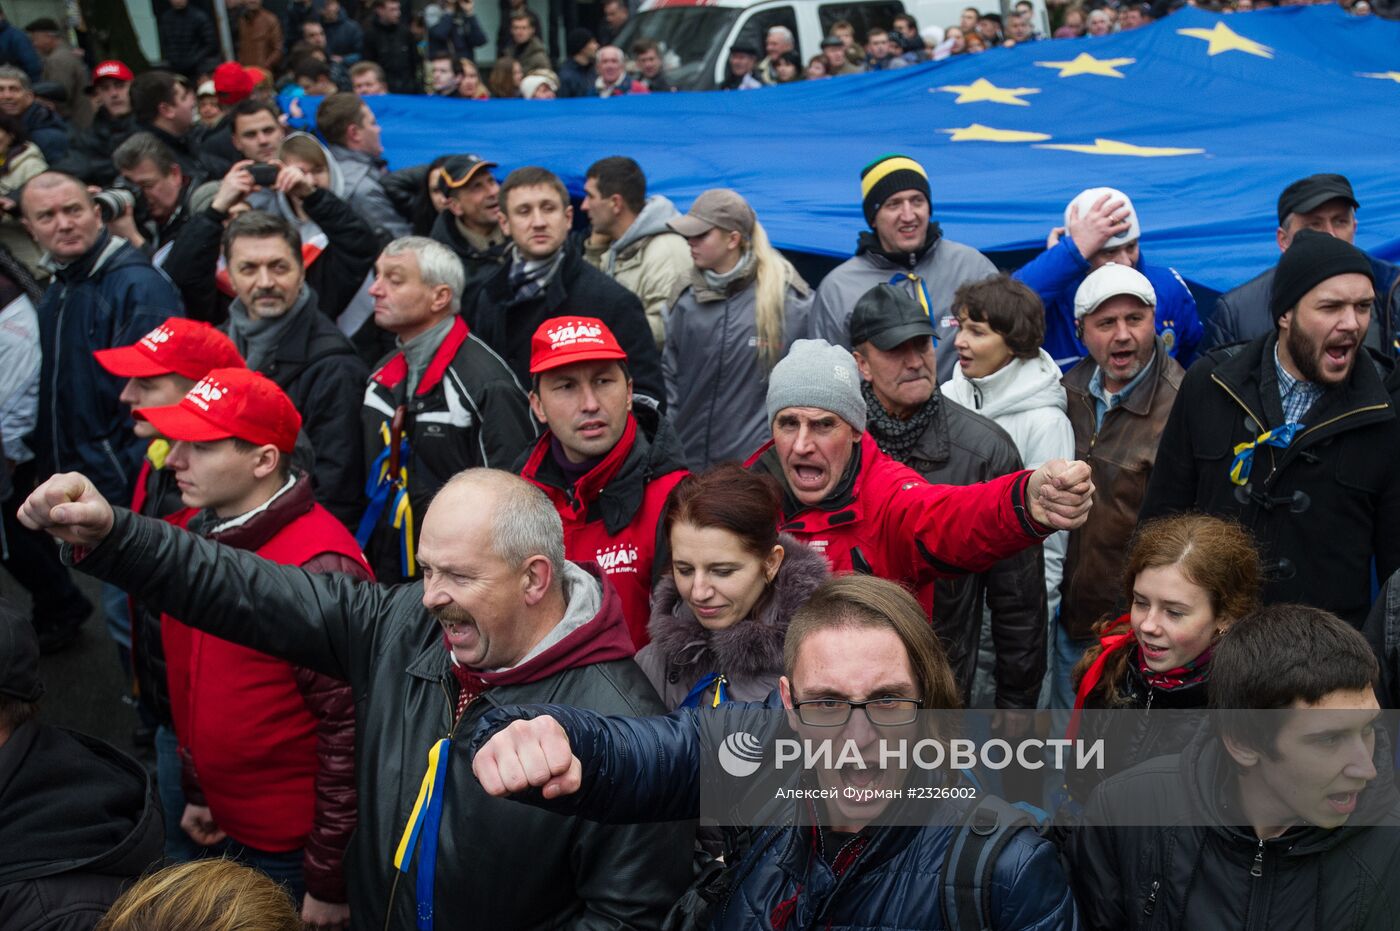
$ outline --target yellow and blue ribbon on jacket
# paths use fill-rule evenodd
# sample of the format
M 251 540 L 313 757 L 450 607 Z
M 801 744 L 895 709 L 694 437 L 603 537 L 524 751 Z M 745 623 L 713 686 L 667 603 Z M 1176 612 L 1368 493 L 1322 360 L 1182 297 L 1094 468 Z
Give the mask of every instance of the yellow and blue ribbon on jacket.
M 730 701 L 727 685 L 727 678 L 721 673 L 710 673 L 700 679 L 681 702 L 679 708 L 717 707 L 723 703 Z M 713 686 L 713 695 L 707 698 L 704 694 Z
M 385 446 L 372 463 L 368 474 L 365 492 L 369 502 L 356 533 L 356 538 L 361 550 L 365 549 L 386 508 L 390 508 L 392 528 L 399 531 L 401 572 L 405 578 L 413 578 L 416 574 L 415 529 L 411 501 L 408 494 L 408 464 L 411 450 L 406 436 L 399 443 L 398 475 L 391 475 L 392 445 L 389 424 L 382 423 L 381 434 Z
M 1303 424 L 1295 421 L 1266 431 L 1253 440 L 1238 444 L 1234 448 L 1234 454 L 1229 473 L 1231 481 L 1236 485 L 1244 486 L 1249 480 L 1255 451 L 1258 446 L 1271 446 L 1277 448 L 1284 448 L 1288 447 Z
M 935 346 L 939 343 L 936 331 L 937 325 L 932 316 L 932 305 L 925 281 L 922 276 L 914 274 L 898 273 L 890 279 L 889 284 L 898 285 L 906 281 L 911 282 L 915 285 L 915 295 L 923 311 L 930 320 L 932 339 Z
M 437 850 L 443 802 L 447 787 L 446 775 L 452 740 L 448 737 L 435 742 L 428 755 L 428 765 L 415 803 L 394 856 L 393 864 L 402 874 L 407 874 L 416 848 L 418 853 L 415 895 L 415 918 L 417 931 L 432 931 L 434 919 L 434 886 Z

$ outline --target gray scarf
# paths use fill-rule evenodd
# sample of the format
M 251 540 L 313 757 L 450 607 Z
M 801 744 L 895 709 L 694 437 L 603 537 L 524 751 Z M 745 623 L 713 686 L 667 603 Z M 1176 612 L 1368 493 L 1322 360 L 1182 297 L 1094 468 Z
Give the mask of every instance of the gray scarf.
M 397 342 L 407 364 L 406 398 L 412 398 L 423 375 L 456 319 L 457 314 L 449 314 L 431 328 L 406 342 Z
M 750 273 L 755 262 L 754 256 L 751 250 L 745 250 L 739 260 L 731 270 L 722 274 L 716 273 L 710 270 L 702 270 L 702 275 L 708 288 L 721 293 L 725 292 L 730 284 Z
M 567 248 L 562 247 L 553 257 L 543 260 L 527 260 L 522 257 L 518 249 L 513 246 L 511 250 L 511 261 L 509 273 L 509 283 L 514 296 L 510 303 L 517 304 L 528 302 L 542 294 L 561 265 Z
M 274 356 L 283 336 L 295 318 L 310 301 L 310 289 L 304 283 L 294 303 L 281 317 L 253 319 L 240 299 L 234 300 L 229 306 L 229 335 L 250 369 L 256 371 Z

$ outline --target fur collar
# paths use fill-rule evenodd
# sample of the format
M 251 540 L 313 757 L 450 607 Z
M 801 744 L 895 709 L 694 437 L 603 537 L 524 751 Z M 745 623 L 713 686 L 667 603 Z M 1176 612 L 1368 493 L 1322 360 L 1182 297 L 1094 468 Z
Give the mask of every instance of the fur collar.
M 772 675 L 782 669 L 783 642 L 791 616 L 830 573 L 825 557 L 787 534 L 781 534 L 779 540 L 785 551 L 785 558 L 769 590 L 756 606 L 754 616 L 723 631 L 709 631 L 702 626 L 687 605 L 680 599 L 671 573 L 665 572 L 655 588 L 649 631 L 652 643 L 664 662 L 664 667 L 699 668 L 702 672 L 721 671 L 732 677 Z

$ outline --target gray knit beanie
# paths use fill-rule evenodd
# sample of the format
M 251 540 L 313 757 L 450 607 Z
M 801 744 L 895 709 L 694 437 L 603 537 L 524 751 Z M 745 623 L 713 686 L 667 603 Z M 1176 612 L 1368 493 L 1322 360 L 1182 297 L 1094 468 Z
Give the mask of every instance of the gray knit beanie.
M 766 401 L 767 420 L 771 426 L 780 410 L 793 407 L 811 407 L 835 413 L 859 432 L 865 432 L 867 411 L 861 392 L 861 379 L 850 351 L 830 344 L 823 339 L 802 339 L 794 342 L 787 355 L 775 365 L 770 375 Z

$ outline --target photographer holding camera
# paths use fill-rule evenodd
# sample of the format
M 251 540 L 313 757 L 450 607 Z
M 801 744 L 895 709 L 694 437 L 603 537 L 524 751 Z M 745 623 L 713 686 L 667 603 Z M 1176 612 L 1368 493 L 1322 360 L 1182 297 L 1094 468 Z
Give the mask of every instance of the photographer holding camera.
M 162 267 L 175 238 L 193 213 L 211 201 L 218 187 L 218 183 L 202 183 L 203 178 L 186 174 L 169 148 L 148 132 L 140 132 L 131 136 L 114 151 L 112 159 L 122 178 L 116 190 L 124 190 L 131 195 L 131 202 L 113 219 L 107 221 L 108 228 L 150 256 L 157 267 Z

